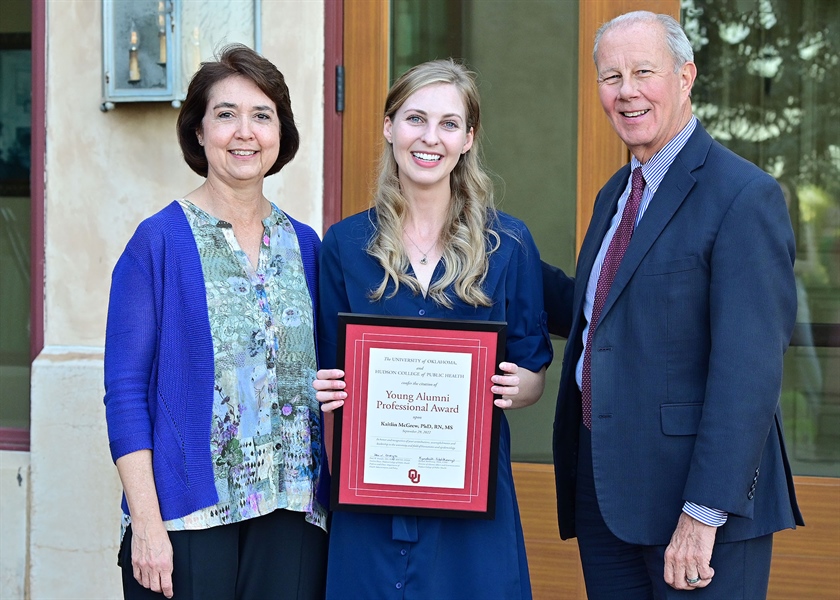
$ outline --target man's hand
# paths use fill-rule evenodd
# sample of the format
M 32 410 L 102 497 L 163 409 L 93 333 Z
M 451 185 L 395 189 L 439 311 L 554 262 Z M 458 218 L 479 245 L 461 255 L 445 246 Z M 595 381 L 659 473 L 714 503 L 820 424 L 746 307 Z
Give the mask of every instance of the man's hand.
M 666 583 L 677 590 L 688 590 L 705 587 L 710 583 L 714 575 L 714 569 L 710 566 L 710 562 L 717 528 L 704 524 L 683 512 L 680 516 L 676 529 L 665 552 L 664 559 L 664 578 Z

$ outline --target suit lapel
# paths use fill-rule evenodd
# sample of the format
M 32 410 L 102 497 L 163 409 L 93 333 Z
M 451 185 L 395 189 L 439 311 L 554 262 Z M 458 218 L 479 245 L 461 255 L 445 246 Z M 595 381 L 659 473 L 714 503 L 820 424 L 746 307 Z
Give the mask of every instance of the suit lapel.
M 634 233 L 614 279 L 600 316 L 602 322 L 635 273 L 644 258 L 696 183 L 692 171 L 702 165 L 707 155 L 712 142 L 711 138 L 698 122 L 695 130 L 668 170 Z

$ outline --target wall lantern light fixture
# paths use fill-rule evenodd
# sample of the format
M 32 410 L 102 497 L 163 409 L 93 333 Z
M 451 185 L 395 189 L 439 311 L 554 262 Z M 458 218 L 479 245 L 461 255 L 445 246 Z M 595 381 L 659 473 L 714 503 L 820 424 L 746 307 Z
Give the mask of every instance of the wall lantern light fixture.
M 177 109 L 185 97 L 190 79 L 203 61 L 210 59 L 224 44 L 238 42 L 260 51 L 260 0 L 102 0 L 103 48 L 102 111 L 108 111 L 125 102 L 168 102 Z

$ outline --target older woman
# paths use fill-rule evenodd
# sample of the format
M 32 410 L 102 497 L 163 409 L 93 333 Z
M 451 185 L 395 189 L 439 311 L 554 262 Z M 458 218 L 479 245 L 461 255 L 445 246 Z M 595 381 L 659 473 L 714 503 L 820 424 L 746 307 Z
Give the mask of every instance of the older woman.
M 105 354 L 105 400 L 110 446 L 123 486 L 124 537 L 120 553 L 125 598 L 176 597 L 180 599 L 322 598 L 326 557 L 326 497 L 317 493 L 322 480 L 322 419 L 311 383 L 315 375 L 316 262 L 320 242 L 313 230 L 289 217 L 263 196 L 263 178 L 276 173 L 295 156 L 299 142 L 284 77 L 272 63 L 242 45 L 225 47 L 217 61 L 204 63 L 192 80 L 177 123 L 179 141 L 187 164 L 207 181 L 140 224 L 114 269 L 108 315 Z
M 498 366 L 504 374 L 491 377 L 497 406 L 507 409 L 530 405 L 538 400 L 544 387 L 544 371 L 552 356 L 543 304 L 539 254 L 524 223 L 494 209 L 492 184 L 481 166 L 478 147 L 480 119 L 478 93 L 471 74 L 453 61 L 435 61 L 414 67 L 395 82 L 386 98 L 383 132 L 386 140 L 373 209 L 339 222 L 326 233 L 321 258 L 320 354 L 323 368 L 314 384 L 325 412 L 349 402 L 336 362 L 337 312 L 508 322 L 504 361 Z M 411 598 L 509 600 L 532 597 L 523 536 L 513 484 L 510 457 L 510 432 L 503 417 L 499 444 L 496 507 L 494 520 L 397 516 L 336 512 L 332 520 L 327 595 L 330 599 L 363 599 Z

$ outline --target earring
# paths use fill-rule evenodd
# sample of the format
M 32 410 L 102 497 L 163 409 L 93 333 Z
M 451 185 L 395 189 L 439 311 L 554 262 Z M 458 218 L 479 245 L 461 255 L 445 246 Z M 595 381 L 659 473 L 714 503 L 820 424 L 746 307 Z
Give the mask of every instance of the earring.
M 203 147 L 203 141 L 201 137 L 198 137 L 198 144 Z

